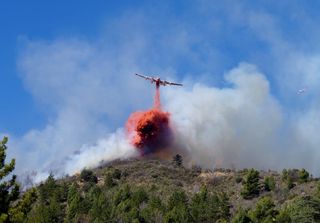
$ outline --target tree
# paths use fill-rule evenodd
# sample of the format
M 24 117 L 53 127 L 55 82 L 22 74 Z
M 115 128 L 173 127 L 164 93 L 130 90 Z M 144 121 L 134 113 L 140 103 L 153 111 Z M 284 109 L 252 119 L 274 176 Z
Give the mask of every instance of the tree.
M 61 186 L 57 184 L 56 180 L 54 178 L 53 174 L 50 174 L 45 182 L 41 184 L 38 188 L 39 195 L 39 199 L 30 212 L 27 217 L 27 222 L 63 222 L 64 216 L 64 212 L 61 201 L 64 200 L 64 194 L 62 189 L 61 191 Z
M 280 209 L 279 213 L 276 218 L 276 222 L 279 223 L 291 223 L 292 221 L 290 216 L 290 212 L 289 212 L 288 208 L 284 207 L 285 208 Z
M 267 191 L 273 191 L 275 188 L 275 180 L 273 176 L 267 176 L 266 178 L 265 176 L 264 185 L 264 189 Z
M 249 216 L 255 221 L 253 222 L 273 222 L 273 221 L 278 213 L 275 208 L 275 205 L 273 201 L 270 196 L 268 196 L 260 198 L 256 205 L 256 208 L 253 210 L 249 212 Z
M 73 184 L 69 186 L 68 190 L 66 214 L 65 222 L 73 222 L 77 221 L 76 216 L 81 213 L 81 201 L 82 199 L 75 185 L 76 184 Z
M 16 182 L 16 175 L 12 175 L 11 180 L 6 181 L 4 178 L 8 177 L 15 167 L 15 159 L 12 159 L 9 164 L 5 164 L 7 146 L 6 145 L 8 141 L 8 137 L 4 137 L 2 141 L 0 143 L 0 222 L 9 222 L 8 215 L 8 211 L 11 203 L 17 199 L 19 195 L 19 186 Z
M 200 193 L 197 193 L 193 196 L 190 209 L 192 217 L 195 222 L 208 222 L 207 210 L 208 200 L 208 193 L 207 188 L 206 186 L 202 186 L 199 192 Z
M 183 163 L 183 159 L 181 155 L 180 154 L 176 154 L 173 158 L 173 160 L 174 164 L 180 167 L 180 165 L 181 167 Z
M 144 222 L 164 222 L 163 217 L 165 210 L 165 208 L 161 200 L 158 196 L 151 196 L 148 201 L 147 205 L 145 208 L 141 210 L 141 214 L 140 214 Z
M 248 211 L 245 210 L 240 207 L 240 208 L 236 213 L 233 218 L 232 217 L 231 223 L 251 223 L 253 222 L 249 215 L 248 216 Z
M 225 193 L 220 193 L 222 194 L 216 193 L 210 194 L 205 186 L 203 186 L 200 191 L 200 192 L 194 195 L 192 200 L 190 209 L 191 211 L 191 215 L 193 219 L 194 222 L 212 222 L 229 221 L 230 214 L 229 199 L 226 195 Z
M 89 211 L 91 222 L 108 222 L 109 219 L 110 221 L 110 214 L 111 210 L 110 203 L 107 198 L 103 192 L 99 187 L 95 187 L 90 191 L 92 199 L 92 203 L 91 208 Z
M 315 198 L 307 196 L 305 197 L 297 197 L 290 201 L 284 209 L 285 211 L 285 218 L 290 220 L 289 222 L 309 223 L 310 222 L 320 222 L 320 201 L 316 198 Z
M 26 191 L 23 195 L 23 196 L 13 207 L 9 209 L 9 215 L 10 221 L 17 223 L 22 222 L 20 223 L 25 222 L 27 215 L 30 211 L 34 202 L 36 201 L 37 197 L 37 190 L 34 188 L 29 189 L 31 190 Z
M 305 179 L 307 180 L 310 174 L 303 169 L 301 171 L 297 169 L 287 169 L 289 170 L 284 169 L 282 172 L 282 181 L 284 181 L 285 182 L 288 189 L 292 189 L 295 185 L 294 181 L 295 182 L 299 181 L 300 182 L 304 181 Z
M 192 219 L 189 213 L 188 204 L 188 199 L 184 191 L 180 190 L 178 190 L 173 192 L 169 198 L 167 206 L 167 211 L 164 217 L 164 222 L 168 223 L 175 222 L 188 222 Z
M 315 197 L 318 199 L 320 199 L 320 182 L 317 182 L 317 186 L 315 194 Z
M 116 185 L 114 181 L 111 173 L 107 173 L 105 176 L 105 180 L 104 184 L 107 188 L 111 188 Z
M 96 184 L 98 182 L 97 178 L 93 173 L 92 171 L 87 169 L 83 169 L 81 172 L 80 177 L 83 181 Z
M 253 197 L 259 194 L 259 173 L 257 170 L 251 169 L 250 169 L 246 175 L 243 181 L 243 189 L 242 187 L 241 195 L 246 199 L 252 198 Z
M 299 183 L 303 183 L 307 182 L 309 178 L 309 173 L 304 169 L 300 169 L 302 170 L 299 170 L 298 174 L 299 180 L 298 178 Z

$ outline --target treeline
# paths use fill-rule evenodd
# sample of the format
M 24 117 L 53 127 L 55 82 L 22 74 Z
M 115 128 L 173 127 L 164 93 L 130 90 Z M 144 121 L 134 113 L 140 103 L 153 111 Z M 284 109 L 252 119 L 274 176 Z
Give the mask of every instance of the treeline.
M 15 161 L 11 160 L 9 164 L 5 164 L 7 137 L 0 144 L 0 223 L 11 222 L 49 223 L 54 222 L 68 223 L 79 222 L 133 222 L 138 223 L 157 222 L 206 223 L 210 222 L 255 223 L 262 222 L 266 223 L 277 222 L 281 223 L 310 222 L 320 222 L 320 186 L 319 182 L 313 193 L 297 195 L 289 192 L 299 186 L 307 184 L 313 180 L 309 173 L 303 169 L 299 170 L 295 169 L 283 170 L 280 180 L 273 175 L 261 176 L 259 171 L 253 169 L 238 171 L 231 180 L 236 187 L 240 188 L 237 193 L 234 189 L 227 190 L 231 183 L 222 181 L 225 190 L 219 190 L 212 184 L 202 182 L 200 188 L 194 189 L 189 185 L 190 181 L 186 181 L 182 184 L 173 185 L 166 175 L 154 174 L 158 170 L 156 164 L 152 170 L 151 178 L 158 183 L 150 185 L 142 181 L 133 181 L 129 172 L 112 166 L 101 169 L 101 174 L 97 176 L 95 171 L 85 169 L 77 176 L 58 180 L 51 174 L 43 183 L 26 191 L 19 196 L 19 188 L 14 175 L 9 178 L 10 174 L 14 170 Z M 180 175 L 171 175 L 175 176 L 186 175 L 182 156 L 176 155 L 173 159 L 173 166 L 165 171 L 176 170 Z M 235 193 L 240 195 L 236 200 L 241 203 L 235 206 Z M 279 195 L 284 197 L 280 200 L 274 197 Z M 201 170 L 194 171 L 200 174 Z M 251 203 L 252 205 L 241 205 Z
M 232 216 L 231 211 L 231 205 L 227 194 L 209 192 L 207 186 L 202 186 L 197 193 L 191 194 L 182 189 L 177 189 L 168 193 L 169 197 L 162 197 L 157 194 L 157 188 L 147 189 L 144 187 L 135 186 L 128 184 L 121 185 L 116 182 L 122 177 L 120 171 L 116 169 L 107 174 L 103 185 L 98 185 L 97 180 L 92 171 L 86 170 L 80 174 L 81 183 L 71 182 L 58 183 L 51 174 L 37 189 L 33 188 L 26 192 L 16 205 L 9 210 L 10 221 L 15 222 L 182 222 L 254 222 L 277 222 L 281 223 L 298 222 L 320 222 L 320 204 L 319 187 L 317 193 L 313 196 L 298 196 L 284 203 L 281 208 L 277 208 L 271 196 L 263 196 L 259 198 L 254 208 L 248 209 L 239 208 Z M 247 191 L 249 181 L 246 181 L 254 170 L 250 170 L 244 178 L 242 187 L 243 191 Z M 256 195 L 251 196 L 258 196 L 253 188 L 252 190 Z
M 183 190 L 172 191 L 170 195 L 166 200 L 156 194 L 156 192 L 146 191 L 144 187 L 132 186 L 128 184 L 111 186 L 106 184 L 101 187 L 92 182 L 85 182 L 81 187 L 75 183 L 68 186 L 64 184 L 60 185 L 56 183 L 51 175 L 45 183 L 38 188 L 37 199 L 30 212 L 28 210 L 22 211 L 28 214 L 19 220 L 13 213 L 12 218 L 16 222 L 214 222 L 218 221 L 223 222 L 227 222 L 230 217 L 230 209 L 228 199 L 225 194 L 209 194 L 205 187 L 201 188 L 200 192 L 190 198 Z M 22 203 L 31 203 L 29 194 L 33 193 L 33 190 L 29 190 L 22 199 Z

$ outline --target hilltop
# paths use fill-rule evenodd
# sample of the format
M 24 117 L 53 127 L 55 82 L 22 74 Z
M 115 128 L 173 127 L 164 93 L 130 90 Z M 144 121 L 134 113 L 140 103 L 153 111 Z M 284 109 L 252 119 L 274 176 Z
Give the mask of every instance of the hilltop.
M 189 168 L 182 166 L 183 158 L 170 161 L 151 159 L 134 159 L 110 162 L 92 170 L 84 170 L 76 175 L 56 180 L 52 175 L 40 185 L 25 192 L 18 202 L 13 205 L 12 212 L 16 222 L 276 222 L 315 222 L 319 221 L 320 206 L 319 185 L 318 179 L 314 179 L 304 170 L 285 170 L 281 173 L 274 171 L 259 171 L 252 169 L 237 170 L 225 169 L 208 170 L 195 166 Z

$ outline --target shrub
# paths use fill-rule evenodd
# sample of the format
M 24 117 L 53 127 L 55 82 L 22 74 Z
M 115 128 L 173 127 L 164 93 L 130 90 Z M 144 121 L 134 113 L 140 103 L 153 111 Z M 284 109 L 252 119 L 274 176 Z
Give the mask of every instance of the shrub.
M 301 169 L 298 173 L 299 181 L 298 179 L 299 183 L 304 183 L 308 181 L 309 179 L 309 174 L 305 169 Z
M 98 182 L 97 178 L 93 173 L 92 171 L 87 169 L 83 169 L 81 172 L 80 177 L 83 181 L 91 183 L 96 183 Z
M 278 213 L 275 208 L 275 205 L 271 197 L 267 196 L 259 199 L 256 205 L 256 208 L 253 210 L 249 212 L 250 217 L 255 221 L 253 222 L 272 222 L 272 219 L 274 219 Z
M 273 176 L 267 176 L 266 178 L 265 176 L 264 185 L 264 189 L 267 191 L 273 191 L 275 188 L 275 180 Z
M 241 191 L 241 196 L 242 194 L 243 198 L 248 199 L 253 197 L 259 194 L 259 173 L 257 170 L 251 169 L 250 169 L 243 180 L 243 187 Z

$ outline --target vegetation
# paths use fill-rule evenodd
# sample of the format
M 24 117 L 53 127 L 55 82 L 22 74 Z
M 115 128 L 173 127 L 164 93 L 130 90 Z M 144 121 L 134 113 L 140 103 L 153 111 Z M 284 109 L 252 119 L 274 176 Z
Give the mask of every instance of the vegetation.
M 242 198 L 248 199 L 258 195 L 259 193 L 259 173 L 257 170 L 251 169 L 247 172 L 247 173 L 243 181 L 243 188 L 241 192 L 241 195 L 244 197 Z
M 180 165 L 181 167 L 183 163 L 183 159 L 181 155 L 180 154 L 176 154 L 173 158 L 173 161 L 175 165 L 180 167 Z
M 11 159 L 10 163 L 5 163 L 7 146 L 6 145 L 8 141 L 8 137 L 4 137 L 2 141 L 0 141 L 0 223 L 3 222 L 9 222 L 9 208 L 12 203 L 18 198 L 19 194 L 19 186 L 16 182 L 16 175 L 12 175 L 10 180 L 5 180 L 10 178 L 10 173 L 14 170 L 15 166 L 15 159 Z
M 264 189 L 267 191 L 274 191 L 276 185 L 275 184 L 275 178 L 272 176 L 266 176 L 264 182 Z
M 116 161 L 112 162 L 93 170 L 85 169 L 78 175 L 56 180 L 52 174 L 41 184 L 26 191 L 18 198 L 19 190 L 10 181 L 2 182 L 2 185 L 12 185 L 1 199 L 10 197 L 7 202 L 1 203 L 1 222 L 59 222 L 63 223 L 80 222 L 180 222 L 201 222 L 230 222 L 237 223 L 244 222 L 261 223 L 277 222 L 281 223 L 300 222 L 320 222 L 320 184 L 317 179 L 312 179 L 307 171 L 303 169 L 299 170 L 293 169 L 283 171 L 282 175 L 271 171 L 267 172 L 254 170 L 230 170 L 226 169 L 206 170 L 199 168 L 185 168 L 182 164 L 182 157 L 171 162 L 151 159 L 138 160 Z M 6 139 L 1 143 L 3 165 L 1 170 L 14 170 L 4 164 L 6 144 Z M 287 187 L 290 181 L 294 187 Z

